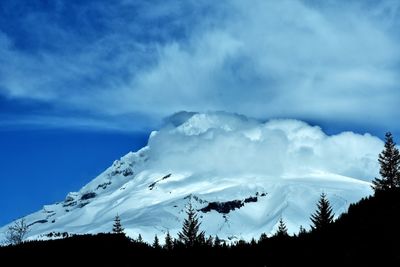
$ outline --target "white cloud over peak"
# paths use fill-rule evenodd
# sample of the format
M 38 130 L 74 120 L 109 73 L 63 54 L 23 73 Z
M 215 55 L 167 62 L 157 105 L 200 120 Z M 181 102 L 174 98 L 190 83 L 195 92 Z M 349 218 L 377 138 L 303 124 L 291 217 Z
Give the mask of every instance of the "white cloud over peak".
M 275 178 L 295 175 L 297 177 L 305 176 L 318 172 L 334 173 L 367 181 L 371 181 L 378 173 L 378 168 L 377 156 L 383 148 L 383 141 L 369 134 L 361 135 L 350 132 L 346 132 L 336 135 L 327 135 L 317 126 L 311 126 L 301 121 L 295 120 L 271 120 L 264 123 L 242 116 L 223 113 L 203 113 L 193 115 L 176 127 L 168 126 L 153 134 L 149 141 L 150 153 L 149 157 L 157 168 L 168 170 L 221 175 L 227 174 L 233 176 L 242 174 L 268 176 Z

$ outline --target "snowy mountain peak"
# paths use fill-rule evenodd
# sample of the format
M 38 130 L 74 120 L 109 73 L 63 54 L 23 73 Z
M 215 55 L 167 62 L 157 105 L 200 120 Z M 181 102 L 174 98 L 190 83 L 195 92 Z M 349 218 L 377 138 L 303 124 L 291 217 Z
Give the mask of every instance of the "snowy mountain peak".
M 69 193 L 63 201 L 45 207 L 37 212 L 25 217 L 31 228 L 31 238 L 44 237 L 51 232 L 89 233 L 110 231 L 115 214 L 119 214 L 127 234 L 135 237 L 140 233 L 148 242 L 157 234 L 162 236 L 168 230 L 175 236 L 185 216 L 185 208 L 189 200 L 200 214 L 203 229 L 208 234 L 231 240 L 242 238 L 248 239 L 259 236 L 263 232 L 270 233 L 276 230 L 278 219 L 282 216 L 290 231 L 297 231 L 300 225 L 309 226 L 309 219 L 321 192 L 326 192 L 337 216 L 346 210 L 349 204 L 371 193 L 370 180 L 377 175 L 378 167 L 376 158 L 383 146 L 382 141 L 375 137 L 347 132 L 331 136 L 327 135 L 318 127 L 296 120 L 274 120 L 262 122 L 239 115 L 221 112 L 199 113 L 180 112 L 168 118 L 166 126 L 150 135 L 148 145 L 136 152 L 131 152 L 116 161 L 106 170 L 78 191 Z M 0 233 L 4 233 L 6 226 L 0 229 Z

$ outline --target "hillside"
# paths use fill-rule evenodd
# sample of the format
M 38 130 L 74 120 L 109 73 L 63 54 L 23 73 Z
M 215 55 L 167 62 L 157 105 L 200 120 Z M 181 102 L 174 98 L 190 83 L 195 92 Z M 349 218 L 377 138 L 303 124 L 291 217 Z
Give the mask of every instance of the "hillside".
M 105 234 L 76 236 L 57 240 L 27 242 L 17 246 L 0 247 L 0 257 L 4 262 L 10 259 L 20 263 L 39 264 L 43 266 L 49 266 L 58 262 L 80 266 L 88 266 L 110 264 L 121 266 L 133 266 L 139 262 L 148 266 L 154 266 L 161 262 L 168 265 L 181 266 L 220 266 L 220 264 L 234 266 L 292 266 L 296 264 L 300 266 L 393 266 L 388 263 L 399 262 L 400 258 L 398 251 L 400 216 L 397 215 L 400 209 L 400 191 L 371 196 L 351 205 L 349 211 L 341 216 L 332 226 L 329 232 L 324 233 L 314 232 L 304 234 L 299 237 L 280 238 L 269 238 L 261 242 L 246 243 L 242 242 L 230 247 L 211 247 L 205 246 L 192 249 L 177 247 L 172 250 L 160 249 L 155 249 L 146 244 L 130 240 L 122 235 Z

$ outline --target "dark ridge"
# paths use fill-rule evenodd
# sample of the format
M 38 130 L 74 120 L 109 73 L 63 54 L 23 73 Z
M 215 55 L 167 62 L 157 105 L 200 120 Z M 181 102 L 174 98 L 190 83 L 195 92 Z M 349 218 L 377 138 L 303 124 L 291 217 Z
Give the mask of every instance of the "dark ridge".
M 28 227 L 29 227 L 35 224 L 41 224 L 46 223 L 49 221 L 45 219 L 41 219 L 43 220 L 38 220 L 28 225 Z
M 159 179 L 152 183 L 148 186 L 149 188 L 149 190 L 153 190 L 157 183 L 161 181 L 169 178 L 169 176 L 170 178 L 172 174 L 171 173 L 166 175 L 165 176 L 160 179 Z
M 171 177 L 172 174 L 171 173 L 166 175 L 160 180 L 164 180 L 170 177 Z
M 82 200 L 86 200 L 96 197 L 96 193 L 94 192 L 86 192 L 88 193 L 84 193 L 81 197 L 80 199 Z
M 115 170 L 110 173 L 111 176 L 115 176 L 122 173 L 121 172 L 120 170 Z
M 65 203 L 74 201 L 75 199 L 75 198 L 69 195 L 65 198 L 64 203 L 65 201 Z
M 61 206 L 66 207 L 71 207 L 76 205 L 77 203 L 77 201 L 68 201 L 70 202 L 66 202 Z
M 47 213 L 54 213 L 56 211 L 50 210 L 48 210 L 44 209 L 44 212 Z
M 251 196 L 242 200 L 235 200 L 223 202 L 209 202 L 208 205 L 198 210 L 204 213 L 210 212 L 210 211 L 214 210 L 218 212 L 218 213 L 227 214 L 231 211 L 236 210 L 234 209 L 239 209 L 245 205 L 246 203 L 257 202 L 258 200 L 258 196 L 262 197 L 266 196 L 266 193 L 262 193 L 256 192 L 255 196 Z
M 96 190 L 101 189 L 99 188 L 105 189 L 109 186 L 107 185 L 111 185 L 111 181 L 109 181 L 98 185 L 96 189 Z
M 245 203 L 256 202 L 258 201 L 258 198 L 256 197 L 249 197 L 244 200 Z
M 122 172 L 123 176 L 126 176 L 124 177 L 129 176 L 134 174 L 132 173 L 134 173 L 132 169 L 128 167 L 129 168 L 127 168 Z
M 82 208 L 90 203 L 88 202 L 81 202 L 78 207 L 81 208 Z
M 51 237 L 49 238 L 56 237 L 61 237 L 66 238 L 70 236 L 68 232 L 53 232 L 55 231 L 51 232 L 47 234 L 46 233 L 46 237 Z
M 152 183 L 148 186 L 149 188 L 149 190 L 153 190 L 155 186 L 157 183 L 157 181 Z
M 217 211 L 219 213 L 226 214 L 233 210 L 241 208 L 244 204 L 243 201 L 239 200 L 232 200 L 234 201 L 220 202 L 211 202 L 207 204 L 209 205 L 199 210 L 204 213 L 205 213 L 209 212 L 213 210 Z

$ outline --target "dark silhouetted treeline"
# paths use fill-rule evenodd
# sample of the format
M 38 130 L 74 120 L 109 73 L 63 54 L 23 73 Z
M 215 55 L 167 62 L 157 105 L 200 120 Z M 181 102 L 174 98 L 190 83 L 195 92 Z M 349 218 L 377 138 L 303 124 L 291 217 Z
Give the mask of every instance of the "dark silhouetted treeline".
M 69 264 L 76 266 L 153 266 L 158 265 L 177 266 L 315 266 L 396 266 L 400 261 L 400 190 L 392 190 L 378 193 L 351 205 L 347 213 L 342 214 L 336 221 L 325 228 L 315 229 L 310 232 L 303 231 L 296 236 L 278 235 L 270 237 L 263 235 L 258 239 L 250 242 L 240 241 L 230 246 L 223 243 L 217 238 L 204 238 L 204 242 L 200 242 L 189 248 L 177 240 L 170 240 L 168 246 L 154 246 L 128 238 L 123 234 L 112 234 L 80 235 L 57 240 L 25 242 L 19 245 L 0 247 L 1 266 L 9 260 L 15 264 L 30 264 L 36 266 L 58 266 Z

